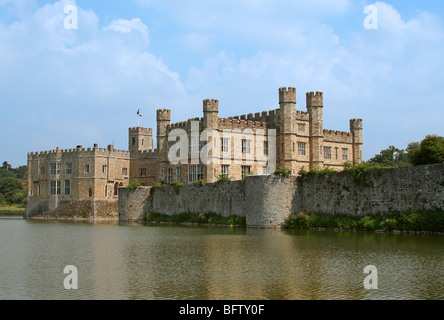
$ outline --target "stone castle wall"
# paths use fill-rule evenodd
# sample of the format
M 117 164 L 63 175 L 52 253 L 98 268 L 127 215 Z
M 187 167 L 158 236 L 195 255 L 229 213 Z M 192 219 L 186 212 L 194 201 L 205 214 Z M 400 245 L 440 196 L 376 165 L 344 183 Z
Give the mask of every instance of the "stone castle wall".
M 283 177 L 273 175 L 265 176 L 249 176 L 243 181 L 209 184 L 204 186 L 186 185 L 180 187 L 180 191 L 177 195 L 173 186 L 167 186 L 151 191 L 149 187 L 134 190 L 120 189 L 119 206 L 119 216 L 122 221 L 142 219 L 145 213 L 153 212 L 173 215 L 182 212 L 213 212 L 227 216 L 234 215 L 245 216 L 249 227 L 281 227 L 288 215 L 300 212 L 313 213 L 359 215 L 381 214 L 397 210 L 402 211 L 432 209 L 437 208 L 444 209 L 444 164 L 421 166 L 370 172 L 363 182 L 356 182 L 350 172 L 335 173 L 329 177 L 311 176 L 304 178 L 295 176 Z

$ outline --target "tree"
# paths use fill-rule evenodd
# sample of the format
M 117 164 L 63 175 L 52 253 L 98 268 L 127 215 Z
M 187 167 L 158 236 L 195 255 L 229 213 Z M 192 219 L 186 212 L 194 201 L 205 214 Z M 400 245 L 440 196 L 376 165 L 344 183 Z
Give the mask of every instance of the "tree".
M 2 165 L 2 168 L 6 170 L 10 170 L 11 169 L 11 165 L 6 161 L 4 161 Z
M 413 165 L 422 165 L 429 164 L 444 163 L 444 137 L 436 135 L 428 135 L 425 139 L 421 141 L 419 148 L 413 149 L 409 151 L 408 156 Z
M 0 180 L 0 192 L 3 196 L 4 200 L 10 204 L 16 203 L 19 204 L 23 203 L 26 198 L 26 192 L 23 187 L 22 183 L 17 179 L 13 177 L 8 177 Z
M 410 165 L 409 159 L 405 150 L 399 149 L 393 146 L 389 146 L 388 148 L 383 150 L 372 158 L 368 160 L 369 163 L 374 164 L 378 164 L 384 166 L 392 166 L 397 167 L 402 166 L 406 166 Z

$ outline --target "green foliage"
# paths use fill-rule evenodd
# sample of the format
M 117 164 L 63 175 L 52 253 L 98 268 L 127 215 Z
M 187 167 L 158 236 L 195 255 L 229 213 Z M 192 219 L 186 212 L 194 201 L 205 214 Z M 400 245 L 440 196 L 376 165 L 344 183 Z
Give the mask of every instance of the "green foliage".
M 5 198 L 1 192 L 0 195 L 0 206 L 3 206 L 7 205 L 6 199 Z
M 287 168 L 278 168 L 280 169 L 276 169 L 274 173 L 275 175 L 279 175 L 286 176 L 291 175 L 292 172 L 291 169 Z
M 312 176 L 319 176 L 327 178 L 331 176 L 333 174 L 338 172 L 326 166 L 321 169 L 311 167 L 309 171 L 306 171 L 303 167 L 299 172 L 299 173 L 302 177 L 305 180 Z
M 322 228 L 364 231 L 374 231 L 378 230 L 389 231 L 397 230 L 402 231 L 417 231 L 444 232 L 444 211 L 440 209 L 435 210 L 428 210 L 416 212 L 393 212 L 382 215 L 360 216 L 338 215 L 307 214 L 303 213 L 292 215 L 285 221 L 285 226 L 290 229 L 299 229 Z
M 180 193 L 180 187 L 184 185 L 183 184 L 181 181 L 177 180 L 176 180 L 171 183 L 172 187 L 173 185 L 175 189 L 175 192 L 178 196 Z
M 204 186 L 206 185 L 206 181 L 202 179 L 200 179 L 194 182 L 195 185 Z
M 217 182 L 219 183 L 220 182 L 230 182 L 231 180 L 231 178 L 225 175 L 221 175 L 223 174 L 219 175 Z
M 146 185 L 142 182 L 138 181 L 130 181 L 128 184 L 128 189 L 133 190 L 137 188 L 138 187 Z
M 439 136 L 435 135 L 428 135 L 425 139 L 421 141 L 419 148 L 412 149 L 408 152 L 408 156 L 410 160 L 413 165 L 424 165 L 429 164 L 444 163 L 444 137 Z
M 225 217 L 221 215 L 213 213 L 191 213 L 187 212 L 183 213 L 174 215 L 169 215 L 154 213 L 149 213 L 144 216 L 144 221 L 149 222 L 158 222 L 181 223 L 211 224 L 227 225 L 232 226 L 237 226 L 246 227 L 246 217 L 233 216 Z
M 0 193 L 3 198 L 3 202 L 6 204 L 25 204 L 27 195 L 26 196 L 26 191 L 23 186 L 22 182 L 16 178 L 12 177 L 8 177 L 0 179 Z
M 393 146 L 389 146 L 388 148 L 383 150 L 372 158 L 368 160 L 368 163 L 373 164 L 379 165 L 383 167 L 401 167 L 410 166 L 411 163 L 407 154 L 406 150 L 399 149 Z M 415 147 L 415 143 L 411 143 L 408 147 L 409 150 Z

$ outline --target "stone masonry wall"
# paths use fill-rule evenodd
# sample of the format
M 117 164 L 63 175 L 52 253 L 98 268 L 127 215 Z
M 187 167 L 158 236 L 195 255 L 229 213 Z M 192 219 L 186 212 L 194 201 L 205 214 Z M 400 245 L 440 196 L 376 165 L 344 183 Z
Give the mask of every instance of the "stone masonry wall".
M 351 173 L 346 171 L 326 177 L 318 176 L 311 176 L 304 182 L 301 178 L 298 182 L 298 191 L 293 203 L 293 207 L 307 213 L 317 213 L 330 214 L 341 213 L 351 215 L 362 215 L 381 214 L 393 211 L 401 211 L 418 210 L 439 208 L 444 209 L 444 163 L 435 165 L 421 166 L 392 169 L 386 169 L 382 171 L 370 171 L 361 183 L 355 182 Z
M 119 216 L 121 220 L 142 220 L 144 213 L 153 212 L 173 215 L 184 212 L 214 212 L 226 216 L 233 215 L 246 216 L 247 226 L 264 227 L 280 227 L 289 215 L 302 211 L 308 213 L 341 214 L 356 215 L 381 214 L 396 210 L 402 211 L 440 208 L 444 210 L 444 164 L 421 166 L 369 172 L 363 183 L 355 182 L 350 172 L 335 173 L 329 177 L 311 176 L 305 179 L 296 176 L 282 177 L 273 175 L 267 176 L 249 176 L 243 181 L 208 184 L 204 186 L 186 185 L 180 187 L 180 191 L 177 195 L 173 186 L 158 188 L 151 193 L 149 188 L 139 188 L 135 190 L 120 188 L 119 207 Z

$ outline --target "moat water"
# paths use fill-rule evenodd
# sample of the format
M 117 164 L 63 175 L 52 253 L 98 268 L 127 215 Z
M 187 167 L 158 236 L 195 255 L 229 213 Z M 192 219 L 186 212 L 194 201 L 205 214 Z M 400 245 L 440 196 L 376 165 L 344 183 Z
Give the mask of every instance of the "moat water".
M 98 222 L 32 221 L 15 218 L 0 218 L 0 299 L 118 299 L 233 300 L 259 300 L 402 299 L 429 300 L 444 299 L 444 236 L 340 232 L 292 231 L 184 226 L 129 224 L 114 222 Z M 67 290 L 64 286 L 64 268 L 68 265 L 76 266 L 78 273 L 78 290 Z M 378 289 L 369 290 L 364 287 L 364 280 L 369 274 L 364 273 L 364 268 L 370 264 L 377 268 Z

